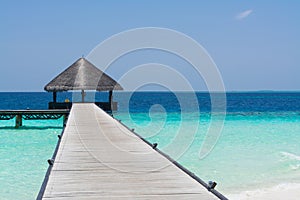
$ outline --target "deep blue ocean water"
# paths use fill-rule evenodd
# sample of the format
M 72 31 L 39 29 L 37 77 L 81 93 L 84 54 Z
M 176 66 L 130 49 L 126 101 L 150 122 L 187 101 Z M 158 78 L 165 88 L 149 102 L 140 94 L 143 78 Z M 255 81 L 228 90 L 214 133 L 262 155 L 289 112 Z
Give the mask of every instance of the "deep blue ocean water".
M 205 158 L 199 158 L 199 151 L 209 128 L 212 123 L 211 112 L 211 99 L 209 94 L 204 92 L 196 93 L 197 101 L 191 101 L 194 94 L 190 93 L 150 92 L 138 92 L 132 93 L 116 92 L 113 99 L 119 103 L 118 111 L 112 114 L 124 123 L 151 142 L 157 142 L 160 149 L 172 155 L 172 144 L 176 136 L 182 134 L 188 134 L 191 129 L 197 125 L 188 147 L 178 161 L 206 181 L 213 180 L 218 181 L 218 189 L 225 194 L 237 193 L 247 190 L 256 189 L 262 186 L 269 187 L 284 183 L 300 183 L 300 92 L 235 92 L 227 93 L 226 109 L 227 113 L 221 135 L 213 149 Z M 46 160 L 52 156 L 57 140 L 57 135 L 62 129 L 62 120 L 32 121 L 24 121 L 24 127 L 20 129 L 14 129 L 14 120 L 0 121 L 0 187 L 1 199 L 33 199 L 37 194 L 47 168 Z M 48 102 L 52 100 L 52 94 L 44 92 L 28 92 L 24 93 L 0 93 L 0 110 L 15 109 L 47 109 Z M 79 93 L 72 93 L 64 92 L 58 94 L 58 102 L 67 99 L 75 101 L 81 98 Z M 86 96 L 89 101 L 104 101 L 108 100 L 108 93 L 91 93 Z M 215 93 L 216 98 L 221 95 Z M 182 142 L 187 139 L 183 137 Z
M 227 100 L 227 112 L 275 112 L 300 111 L 300 92 L 230 92 L 226 94 Z M 167 112 L 180 112 L 181 110 L 180 105 L 176 97 L 176 95 L 170 92 L 137 92 L 133 93 L 119 92 L 115 92 L 114 96 L 114 100 L 119 102 L 119 111 L 130 110 L 131 113 L 137 113 L 148 112 L 150 107 L 155 104 L 158 104 L 164 107 Z M 11 93 L 2 92 L 0 95 L 0 110 L 11 109 L 47 109 L 48 105 L 47 102 L 52 101 L 52 93 L 42 92 L 15 92 Z M 197 95 L 200 110 L 204 112 L 209 112 L 211 104 L 210 101 L 210 94 L 205 92 L 199 92 L 195 94 Z M 63 101 L 68 98 L 70 100 L 77 97 L 76 93 L 67 92 L 58 93 L 58 101 Z M 105 92 L 96 93 L 95 98 L 96 101 L 107 101 L 109 95 Z M 129 107 L 123 104 L 122 100 L 128 96 L 130 96 Z M 191 94 L 189 93 L 180 93 L 184 96 L 188 99 Z M 88 95 L 87 99 L 94 100 L 94 95 Z

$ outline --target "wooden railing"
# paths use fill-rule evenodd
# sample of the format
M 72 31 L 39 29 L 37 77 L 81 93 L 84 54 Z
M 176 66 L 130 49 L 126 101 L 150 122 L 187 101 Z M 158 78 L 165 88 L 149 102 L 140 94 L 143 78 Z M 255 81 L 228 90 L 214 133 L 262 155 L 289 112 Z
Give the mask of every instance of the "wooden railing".
M 95 102 L 96 105 L 105 111 L 116 111 L 118 106 L 118 103 L 116 102 L 108 103 L 110 102 Z M 50 109 L 71 109 L 72 105 L 72 102 L 49 102 L 48 107 Z

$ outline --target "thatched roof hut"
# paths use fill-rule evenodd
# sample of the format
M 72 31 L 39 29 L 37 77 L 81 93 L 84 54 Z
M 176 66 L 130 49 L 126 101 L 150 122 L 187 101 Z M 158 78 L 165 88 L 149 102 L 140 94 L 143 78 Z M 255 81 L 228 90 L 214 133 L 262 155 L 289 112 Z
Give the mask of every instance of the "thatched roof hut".
M 53 92 L 73 90 L 89 90 L 106 91 L 119 90 L 123 90 L 120 84 L 119 84 L 113 79 L 96 67 L 94 65 L 84 58 L 80 58 L 74 63 L 51 81 L 43 88 L 49 92 Z
M 53 92 L 53 102 L 56 103 L 56 94 L 57 92 L 73 90 L 82 90 L 82 102 L 84 102 L 84 98 L 85 94 L 84 90 L 108 91 L 109 91 L 109 102 L 112 103 L 112 90 L 123 90 L 122 86 L 109 76 L 103 72 L 91 63 L 85 58 L 80 58 L 65 70 L 48 83 L 43 89 L 49 92 Z

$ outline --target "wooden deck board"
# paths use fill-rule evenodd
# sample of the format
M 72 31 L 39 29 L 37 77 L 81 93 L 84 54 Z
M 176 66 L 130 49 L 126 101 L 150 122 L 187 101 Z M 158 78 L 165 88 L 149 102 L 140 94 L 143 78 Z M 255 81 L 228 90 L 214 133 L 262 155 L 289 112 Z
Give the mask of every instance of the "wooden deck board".
M 48 182 L 42 199 L 56 199 L 60 200 L 75 199 L 184 199 L 218 199 L 214 195 L 210 193 L 201 185 L 178 168 L 132 133 L 117 121 L 93 104 L 74 104 L 70 113 L 66 128 L 64 132 Z

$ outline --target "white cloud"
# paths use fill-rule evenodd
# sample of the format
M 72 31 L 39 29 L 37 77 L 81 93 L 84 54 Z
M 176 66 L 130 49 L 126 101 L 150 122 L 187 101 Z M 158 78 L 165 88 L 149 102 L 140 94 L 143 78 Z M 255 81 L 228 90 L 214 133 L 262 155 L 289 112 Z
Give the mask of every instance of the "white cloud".
M 254 11 L 250 9 L 245 11 L 244 11 L 236 15 L 236 19 L 238 20 L 242 20 L 250 15 L 250 14 Z

